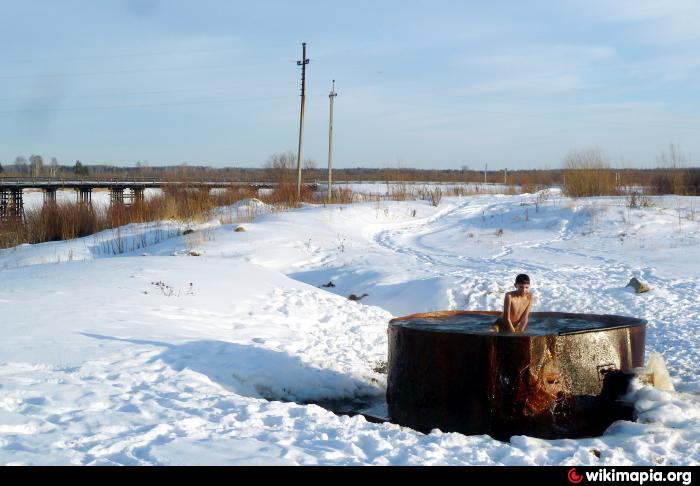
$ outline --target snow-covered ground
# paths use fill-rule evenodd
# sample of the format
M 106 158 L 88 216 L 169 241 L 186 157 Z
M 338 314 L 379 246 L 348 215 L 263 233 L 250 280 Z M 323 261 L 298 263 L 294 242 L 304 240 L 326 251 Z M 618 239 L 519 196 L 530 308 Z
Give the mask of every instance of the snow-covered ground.
M 696 323 L 700 321 L 700 218 L 697 198 L 653 198 L 654 208 L 628 209 L 623 198 L 565 199 L 555 193 L 517 196 L 486 195 L 444 199 L 436 209 L 424 201 L 380 202 L 276 212 L 253 200 L 221 211 L 207 223 L 192 226 L 173 222 L 131 226 L 77 240 L 0 250 L 0 300 L 3 338 L 0 342 L 0 464 L 700 464 L 700 346 Z M 638 417 L 635 422 L 617 422 L 600 438 L 549 441 L 516 435 L 509 442 L 437 431 L 427 435 L 391 424 L 373 424 L 360 417 L 339 416 L 306 402 L 383 395 L 386 377 L 373 370 L 387 357 L 386 326 L 392 316 L 437 309 L 495 309 L 519 272 L 531 275 L 537 310 L 626 314 L 648 319 L 647 352 L 662 352 L 677 391 L 665 392 L 636 384 L 632 393 Z M 637 295 L 624 286 L 633 275 L 648 281 L 653 291 Z M 237 232 L 232 219 L 258 216 Z M 352 293 L 369 294 L 358 303 L 346 299 Z M 195 233 L 180 235 L 187 226 Z
M 404 190 L 411 191 L 417 193 L 423 191 L 439 188 L 444 191 L 451 191 L 457 188 L 461 189 L 467 192 L 474 192 L 487 194 L 500 193 L 505 193 L 507 190 L 516 188 L 516 186 L 506 186 L 502 184 L 486 183 L 460 183 L 438 182 L 417 182 L 411 181 L 403 182 L 390 182 L 390 183 L 378 181 L 372 182 L 351 182 L 339 180 L 334 182 L 334 188 L 348 188 L 357 193 L 382 195 L 389 194 Z M 327 191 L 327 183 L 319 179 L 319 190 Z
M 393 182 L 389 183 L 380 181 L 368 182 L 353 182 L 340 180 L 333 183 L 333 190 L 351 190 L 355 202 L 374 200 L 381 198 L 398 199 L 413 199 L 427 199 L 428 195 L 436 191 L 441 191 L 441 195 L 491 194 L 516 194 L 521 192 L 521 188 L 517 186 L 507 186 L 502 184 L 431 182 L 418 182 L 414 181 L 404 182 Z M 318 189 L 317 196 L 322 200 L 327 196 L 328 182 L 318 181 Z

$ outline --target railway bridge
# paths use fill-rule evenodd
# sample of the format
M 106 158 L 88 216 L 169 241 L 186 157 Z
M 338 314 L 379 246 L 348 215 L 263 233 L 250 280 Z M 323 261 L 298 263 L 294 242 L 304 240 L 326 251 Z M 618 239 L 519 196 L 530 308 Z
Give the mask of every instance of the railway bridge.
M 200 190 L 246 188 L 256 191 L 266 188 L 271 189 L 277 185 L 273 182 L 247 181 L 229 181 L 185 180 L 181 181 L 150 179 L 122 180 L 76 179 L 0 178 L 0 222 L 17 221 L 22 221 L 24 217 L 24 204 L 23 197 L 24 191 L 30 189 L 43 191 L 45 205 L 56 203 L 56 195 L 59 190 L 74 190 L 76 195 L 76 202 L 80 204 L 92 204 L 92 191 L 98 189 L 108 190 L 110 194 L 110 204 L 132 205 L 144 200 L 144 191 L 149 188 L 162 189 L 170 187 L 195 188 Z M 315 191 L 318 187 L 318 183 L 307 183 L 306 185 Z

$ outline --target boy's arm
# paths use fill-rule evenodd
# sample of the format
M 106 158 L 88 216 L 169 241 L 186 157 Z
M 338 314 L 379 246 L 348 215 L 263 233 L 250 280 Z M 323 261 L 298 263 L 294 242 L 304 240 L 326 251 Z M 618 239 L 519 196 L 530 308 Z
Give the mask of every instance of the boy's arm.
M 515 329 L 513 325 L 510 312 L 511 310 L 511 298 L 509 293 L 506 293 L 504 300 L 504 305 L 503 316 L 505 323 L 511 332 L 515 332 Z

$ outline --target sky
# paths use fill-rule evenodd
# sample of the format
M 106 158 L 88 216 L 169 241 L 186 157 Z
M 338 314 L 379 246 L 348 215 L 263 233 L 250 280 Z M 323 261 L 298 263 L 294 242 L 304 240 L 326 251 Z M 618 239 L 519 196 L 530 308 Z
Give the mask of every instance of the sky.
M 333 159 L 335 167 L 388 167 L 500 169 L 558 168 L 570 152 L 597 148 L 616 167 L 657 167 L 659 156 L 674 143 L 691 165 L 700 165 L 700 0 L 636 1 L 590 0 L 524 1 L 365 1 L 105 0 L 0 0 L 0 163 L 12 163 L 17 155 L 55 157 L 62 163 L 134 165 L 139 161 L 153 166 L 178 164 L 259 167 L 274 153 L 298 149 L 301 42 L 307 42 L 307 92 L 303 158 L 312 158 L 318 167 L 326 167 L 328 151 L 329 91 L 335 78 Z

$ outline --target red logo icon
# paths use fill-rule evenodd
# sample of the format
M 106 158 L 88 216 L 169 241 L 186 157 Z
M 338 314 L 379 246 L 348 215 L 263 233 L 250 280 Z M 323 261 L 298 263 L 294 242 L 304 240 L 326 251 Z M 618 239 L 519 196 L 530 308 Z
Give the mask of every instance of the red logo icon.
M 568 472 L 568 479 L 570 483 L 576 484 L 580 483 L 583 479 L 583 476 L 578 474 L 577 473 L 575 468 L 571 468 Z

